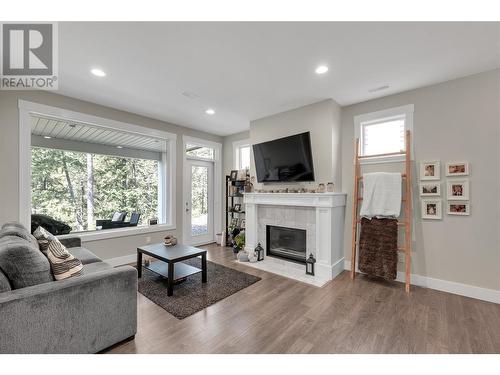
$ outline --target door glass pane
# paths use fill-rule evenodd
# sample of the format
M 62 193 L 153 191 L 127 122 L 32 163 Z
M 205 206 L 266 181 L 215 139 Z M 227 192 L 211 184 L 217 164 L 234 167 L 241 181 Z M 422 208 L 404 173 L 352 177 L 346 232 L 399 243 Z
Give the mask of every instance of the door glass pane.
M 191 168 L 191 232 L 192 236 L 208 234 L 208 189 L 208 167 L 204 166 L 197 166 L 193 165 Z

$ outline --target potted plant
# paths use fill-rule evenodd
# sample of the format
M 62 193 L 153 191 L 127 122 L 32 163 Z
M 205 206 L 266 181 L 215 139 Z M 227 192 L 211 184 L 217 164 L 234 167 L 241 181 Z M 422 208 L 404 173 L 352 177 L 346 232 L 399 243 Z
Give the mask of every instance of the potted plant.
M 234 238 L 234 243 L 233 250 L 236 254 L 237 253 L 244 248 L 245 244 L 245 232 L 241 231 L 243 232 L 238 233 Z

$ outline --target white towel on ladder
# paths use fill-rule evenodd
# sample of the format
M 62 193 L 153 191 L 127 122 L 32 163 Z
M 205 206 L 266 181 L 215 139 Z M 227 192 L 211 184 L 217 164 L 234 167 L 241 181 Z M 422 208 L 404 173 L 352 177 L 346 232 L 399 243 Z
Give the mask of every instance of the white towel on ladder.
M 400 173 L 394 173 L 379 172 L 375 173 L 367 173 L 363 175 L 363 198 L 360 216 L 370 218 L 377 216 L 390 217 L 397 217 L 400 215 L 402 194 L 402 178 Z

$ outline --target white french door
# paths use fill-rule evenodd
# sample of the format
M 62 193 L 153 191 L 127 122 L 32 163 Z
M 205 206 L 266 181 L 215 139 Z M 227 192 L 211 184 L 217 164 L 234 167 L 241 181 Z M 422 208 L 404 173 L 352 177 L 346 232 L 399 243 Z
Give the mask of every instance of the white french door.
M 184 206 L 184 238 L 186 243 L 192 245 L 199 245 L 214 242 L 214 162 L 187 159 L 185 166 L 185 184 L 186 190 L 184 195 L 185 199 Z

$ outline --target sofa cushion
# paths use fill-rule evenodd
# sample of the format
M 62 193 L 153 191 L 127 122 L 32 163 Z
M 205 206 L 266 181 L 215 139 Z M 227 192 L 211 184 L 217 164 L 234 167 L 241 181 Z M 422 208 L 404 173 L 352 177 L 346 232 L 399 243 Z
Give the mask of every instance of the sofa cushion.
M 7 236 L 17 236 L 26 240 L 30 242 L 34 246 L 38 249 L 38 243 L 34 236 L 20 223 L 16 222 L 8 222 L 3 225 L 0 231 L 0 238 Z
M 17 289 L 40 284 L 53 281 L 52 275 L 49 262 L 43 254 L 29 242 L 17 236 L 5 236 L 0 239 L 0 268 L 10 282 L 12 289 Z
M 40 250 L 47 256 L 54 276 L 56 280 L 63 280 L 75 276 L 81 275 L 83 266 L 81 261 L 73 256 L 59 241 L 56 237 L 51 234 L 42 227 L 38 227 L 33 234 L 38 241 L 40 246 Z
M 0 271 L 0 293 L 7 292 L 5 291 L 9 291 L 12 289 L 10 285 L 10 283 L 6 276 L 5 276 L 1 270 Z
M 69 248 L 68 250 L 72 255 L 80 260 L 83 265 L 97 262 L 101 262 L 101 259 L 99 258 L 94 254 L 90 251 L 85 248 L 81 247 L 72 247 L 74 248 Z
M 83 273 L 86 275 L 111 269 L 113 268 L 112 266 L 107 263 L 103 262 L 96 262 L 88 264 L 87 264 L 83 266 Z

